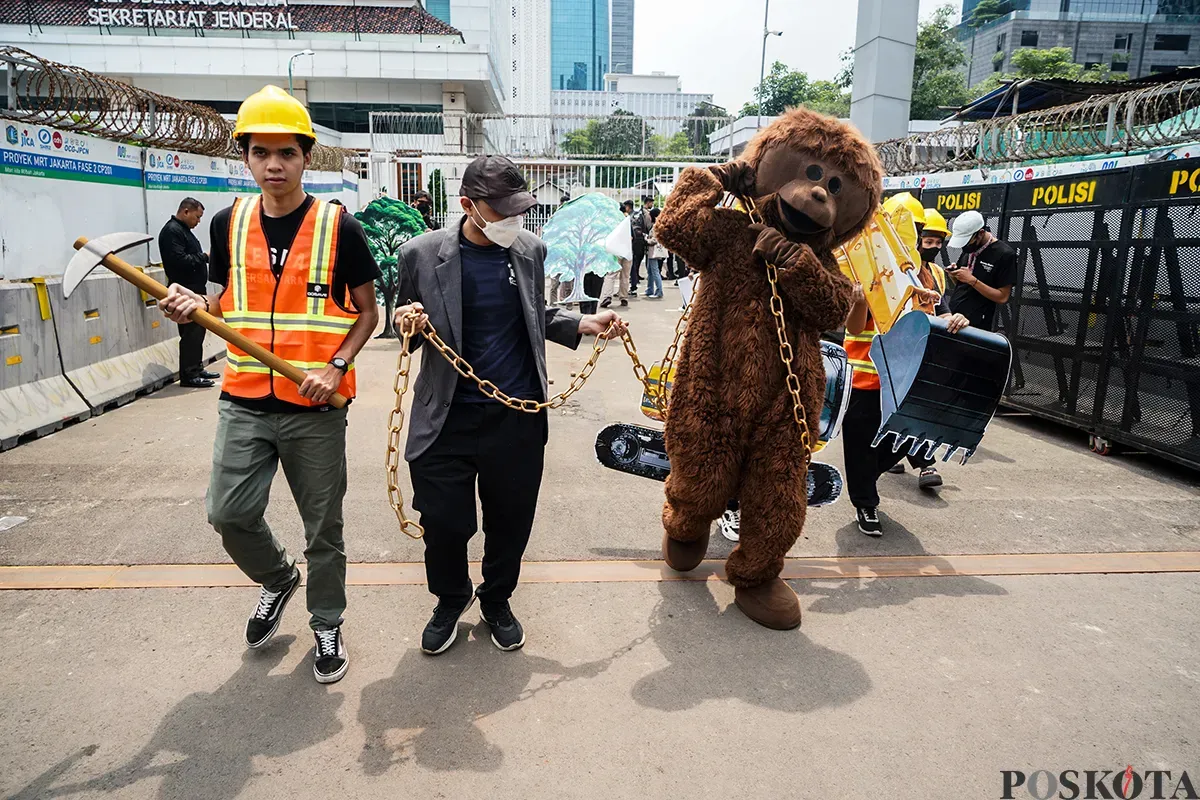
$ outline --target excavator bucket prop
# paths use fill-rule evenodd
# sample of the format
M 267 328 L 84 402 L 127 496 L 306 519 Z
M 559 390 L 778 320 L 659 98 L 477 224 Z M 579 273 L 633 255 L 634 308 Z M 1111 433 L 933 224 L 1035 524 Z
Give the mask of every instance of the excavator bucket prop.
M 889 438 L 894 453 L 906 447 L 913 456 L 923 451 L 932 458 L 943 444 L 947 448 L 943 460 L 948 461 L 961 449 L 963 465 L 974 453 L 996 411 L 1009 374 L 1012 355 L 1009 341 L 1001 335 L 969 327 L 955 334 L 948 333 L 946 321 L 915 310 L 902 315 L 887 333 L 876 337 L 869 353 L 881 379 L 881 424 L 872 446 L 887 446 Z

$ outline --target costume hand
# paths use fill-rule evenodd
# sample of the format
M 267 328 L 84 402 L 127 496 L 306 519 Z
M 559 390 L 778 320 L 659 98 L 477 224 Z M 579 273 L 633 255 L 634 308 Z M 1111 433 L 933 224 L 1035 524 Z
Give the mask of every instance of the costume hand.
M 405 318 L 412 314 L 416 314 L 417 318 L 409 323 L 412 328 L 411 334 L 415 335 L 421 333 L 426 327 L 429 319 L 428 315 L 424 313 L 423 305 L 419 302 L 397 308 L 394 314 L 394 326 L 401 335 L 405 332 L 406 324 Z
M 323 368 L 311 370 L 307 372 L 304 380 L 299 389 L 300 395 L 318 404 L 325 404 L 336 391 L 343 377 L 342 371 L 332 365 L 327 365 Z
M 750 229 L 758 234 L 753 253 L 767 263 L 773 264 L 778 268 L 786 268 L 795 264 L 807 254 L 815 258 L 808 245 L 795 243 L 789 240 L 776 229 L 760 223 L 750 225 Z
M 739 197 L 753 197 L 756 191 L 756 174 L 754 168 L 744 161 L 733 161 L 709 167 L 710 172 L 720 181 L 723 188 L 729 193 Z
M 616 312 L 610 309 L 605 309 L 596 314 L 583 316 L 579 322 L 578 333 L 582 335 L 591 334 L 607 339 L 619 338 L 622 334 L 628 330 L 628 324 L 622 320 Z M 608 331 L 611 324 L 612 330 Z
M 178 284 L 171 284 L 168 288 L 167 296 L 159 303 L 164 315 L 174 322 L 182 324 L 191 322 L 190 316 L 198 309 L 206 308 L 206 298 Z
M 946 317 L 948 332 L 954 334 L 969 326 L 969 320 L 962 314 L 952 314 Z

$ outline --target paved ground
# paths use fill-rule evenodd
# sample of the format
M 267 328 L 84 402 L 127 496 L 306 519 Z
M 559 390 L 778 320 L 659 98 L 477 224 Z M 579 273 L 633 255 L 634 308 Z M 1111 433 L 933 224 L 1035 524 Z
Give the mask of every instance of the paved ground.
M 746 796 L 956 798 L 1001 796 L 1001 770 L 1188 769 L 1200 787 L 1200 675 L 1199 582 L 1194 574 L 859 578 L 854 570 L 796 583 L 807 615 L 801 631 L 781 634 L 759 628 L 740 616 L 726 584 L 661 582 L 654 571 L 628 583 L 584 583 L 563 570 L 560 583 L 525 584 L 513 601 L 530 634 L 524 652 L 495 652 L 480 628 L 440 660 L 422 657 L 415 645 L 432 600 L 419 586 L 353 587 L 346 631 L 353 659 L 347 679 L 326 689 L 310 679 L 311 641 L 300 606 L 293 607 L 274 646 L 245 654 L 238 636 L 255 594 L 245 587 L 0 592 L 0 610 L 10 622 L 0 654 L 0 796 L 95 797 L 493 796 L 504 797 Z M 921 495 L 912 475 L 882 480 L 887 537 L 872 541 L 856 532 L 846 503 L 814 511 L 792 555 L 852 558 L 876 555 L 1200 551 L 1200 490 L 1195 475 L 1142 455 L 1103 459 L 1087 453 L 1082 435 L 1016 415 L 997 420 L 969 467 L 946 466 L 947 485 L 938 496 Z M 171 389 L 0 456 L 0 514 L 29 520 L 0 533 L 0 565 L 221 564 L 227 561 L 202 512 L 215 414 L 215 392 Z M 629 359 L 614 347 L 583 392 L 552 418 L 547 473 L 529 559 L 544 562 L 656 558 L 661 485 L 603 470 L 592 457 L 593 435 L 607 421 L 641 421 Z M 374 341 L 360 360 L 360 395 L 351 412 L 347 547 L 354 562 L 418 562 L 421 546 L 399 535 L 383 489 L 384 432 L 396 344 Z M 668 302 L 638 301 L 629 312 L 642 354 L 662 353 L 675 321 Z M 268 517 L 286 543 L 300 549 L 299 522 L 281 481 Z M 587 356 L 551 346 L 550 370 L 561 388 Z M 720 558 L 729 546 L 717 536 L 709 554 Z M 821 458 L 841 464 L 837 443 Z

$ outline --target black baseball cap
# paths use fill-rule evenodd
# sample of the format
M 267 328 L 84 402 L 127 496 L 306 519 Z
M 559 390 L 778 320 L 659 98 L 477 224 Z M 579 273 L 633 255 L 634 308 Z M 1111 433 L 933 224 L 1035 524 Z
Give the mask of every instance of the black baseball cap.
M 496 212 L 506 217 L 516 216 L 524 213 L 537 204 L 536 198 L 528 191 L 528 185 L 519 168 L 510 160 L 502 156 L 486 155 L 478 157 L 469 164 L 463 174 L 460 194 L 472 200 L 484 200 Z

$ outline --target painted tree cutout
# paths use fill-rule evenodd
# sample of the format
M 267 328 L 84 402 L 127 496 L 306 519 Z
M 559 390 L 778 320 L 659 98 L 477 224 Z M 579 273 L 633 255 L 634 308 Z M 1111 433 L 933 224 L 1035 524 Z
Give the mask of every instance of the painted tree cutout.
M 603 276 L 621 270 L 620 262 L 605 249 L 605 240 L 625 218 L 616 200 L 603 194 L 589 193 L 574 199 L 562 206 L 543 227 L 542 237 L 547 246 L 545 270 L 547 276 L 573 282 L 573 292 L 562 303 L 588 302 L 598 300 L 587 295 L 583 287 L 583 276 L 587 273 Z
M 400 274 L 397 257 L 400 248 L 405 242 L 428 230 L 419 212 L 405 203 L 388 197 L 381 197 L 374 200 L 354 216 L 362 223 L 371 252 L 379 267 L 381 274 L 376 283 L 377 294 L 385 306 L 384 329 L 378 338 L 396 338 L 393 320 L 400 284 Z

